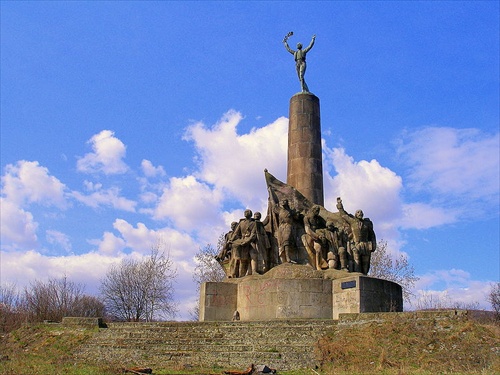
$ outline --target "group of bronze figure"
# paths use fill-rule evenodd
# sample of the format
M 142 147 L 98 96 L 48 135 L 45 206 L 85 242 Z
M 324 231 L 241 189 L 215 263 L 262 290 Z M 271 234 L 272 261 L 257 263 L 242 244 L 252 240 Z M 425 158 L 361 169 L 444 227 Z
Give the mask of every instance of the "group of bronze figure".
M 309 264 L 317 270 L 334 269 L 367 274 L 370 266 L 371 253 L 376 250 L 376 239 L 371 220 L 363 217 L 363 211 L 358 210 L 353 216 L 344 210 L 341 199 L 337 198 L 337 220 L 328 220 L 322 212 L 327 213 L 325 209 L 318 205 L 312 205 L 305 213 L 290 206 L 289 200 L 285 198 L 278 202 L 270 202 L 267 216 L 262 222 L 260 212 L 256 212 L 252 217 L 252 211 L 248 209 L 244 211 L 244 218 L 231 224 L 231 230 L 225 236 L 225 242 L 221 251 L 216 258 L 220 263 L 226 265 L 227 277 L 236 278 L 254 274 L 262 274 L 279 264 L 288 263 Z

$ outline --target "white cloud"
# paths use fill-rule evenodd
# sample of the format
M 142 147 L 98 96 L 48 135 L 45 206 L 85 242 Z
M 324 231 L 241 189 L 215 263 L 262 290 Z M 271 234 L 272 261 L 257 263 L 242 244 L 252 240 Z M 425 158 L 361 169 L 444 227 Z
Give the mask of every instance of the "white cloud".
M 3 198 L 0 198 L 0 228 L 2 248 L 5 249 L 30 249 L 38 246 L 38 242 L 36 233 L 38 225 L 34 220 L 32 214 L 20 208 L 15 204 Z
M 72 248 L 71 242 L 69 237 L 65 234 L 59 231 L 53 230 L 47 230 L 46 233 L 46 238 L 47 242 L 53 245 L 56 245 L 63 249 L 66 252 L 71 252 Z
M 66 186 L 55 177 L 51 176 L 48 169 L 39 165 L 37 161 L 32 162 L 21 160 L 14 165 L 10 164 L 5 167 L 6 172 L 2 177 L 2 193 L 8 201 L 12 202 L 21 207 L 25 204 L 36 203 L 45 206 L 55 206 L 62 209 L 67 207 L 67 202 L 65 196 Z
M 151 161 L 144 159 L 143 159 L 141 163 L 141 167 L 143 172 L 146 177 L 150 177 L 165 176 L 166 174 L 163 167 L 162 166 L 154 167 Z
M 415 228 L 416 229 L 425 229 L 446 224 L 451 224 L 457 220 L 457 212 L 449 209 L 445 209 L 441 207 L 436 207 L 423 203 L 412 203 L 410 204 L 404 204 L 402 208 L 403 210 L 403 215 L 400 224 L 403 229 Z
M 153 246 L 155 246 L 161 243 L 165 250 L 169 251 L 170 255 L 177 260 L 182 260 L 188 258 L 193 255 L 198 251 L 198 245 L 189 235 L 168 227 L 162 228 L 156 230 L 148 228 L 144 223 L 139 223 L 135 226 L 122 219 L 116 219 L 112 226 L 118 233 L 105 232 L 100 240 L 95 239 L 88 241 L 97 247 L 99 252 L 105 254 L 121 254 L 125 249 L 129 249 L 133 252 L 145 255 L 149 254 Z
M 492 309 L 486 299 L 491 287 L 491 282 L 485 281 L 473 280 L 469 272 L 459 269 L 451 269 L 449 270 L 435 270 L 419 276 L 420 278 L 416 283 L 414 291 L 415 295 L 411 302 L 412 307 L 422 307 L 422 305 L 440 303 L 444 307 L 449 307 L 458 304 L 465 306 L 478 304 L 480 309 Z
M 8 280 L 20 288 L 28 285 L 35 280 L 46 280 L 50 278 L 59 278 L 67 276 L 69 280 L 86 285 L 86 292 L 90 294 L 97 294 L 100 279 L 104 276 L 110 265 L 120 262 L 121 258 L 93 252 L 80 255 L 58 256 L 47 256 L 35 251 L 31 250 L 26 252 L 2 252 L 0 269 L 2 277 L 2 282 Z
M 70 194 L 77 200 L 92 208 L 97 208 L 103 206 L 109 206 L 116 209 L 131 212 L 135 212 L 136 202 L 120 196 L 121 190 L 115 186 L 108 189 L 103 189 L 101 184 L 90 185 L 87 181 L 87 187 L 96 190 L 87 196 L 77 191 L 74 191 Z
M 184 139 L 194 141 L 199 157 L 200 170 L 196 177 L 211 184 L 215 185 L 216 189 L 226 191 L 231 195 L 241 200 L 244 205 L 254 207 L 261 207 L 263 200 L 267 200 L 267 192 L 263 171 L 267 168 L 270 172 L 278 177 L 286 173 L 287 135 L 288 119 L 281 117 L 274 122 L 262 128 L 254 128 L 247 134 L 239 135 L 236 130 L 239 123 L 242 119 L 242 115 L 235 111 L 228 111 L 219 122 L 212 127 L 208 127 L 202 123 L 194 124 L 187 129 Z
M 157 202 L 159 198 L 158 195 L 152 192 L 148 191 L 148 192 L 141 193 L 139 197 L 141 202 L 145 204 L 153 204 Z M 151 210 L 146 210 L 143 212 L 152 213 L 154 212 Z
M 38 225 L 31 212 L 25 210 L 24 206 L 35 204 L 47 207 L 55 207 L 61 209 L 65 209 L 69 206 L 66 196 L 67 187 L 55 177 L 51 176 L 48 169 L 39 165 L 37 161 L 32 162 L 22 160 L 14 164 L 10 164 L 5 167 L 5 173 L 2 177 L 1 222 L 1 234 L 2 248 L 11 250 L 16 249 L 30 249 L 38 247 L 38 238 L 36 233 Z
M 162 219 L 167 218 L 173 221 L 177 227 L 183 230 L 190 231 L 212 222 L 214 218 L 219 212 L 222 199 L 222 195 L 220 191 L 211 189 L 210 185 L 197 181 L 192 175 L 184 178 L 172 178 L 168 187 L 164 188 L 163 193 L 154 214 L 156 219 Z
M 498 156 L 500 152 L 500 140 L 499 133 L 493 134 L 486 134 L 477 129 L 463 129 L 428 127 L 404 135 L 398 150 L 403 160 L 409 167 L 408 182 L 407 186 L 417 192 L 426 192 L 430 194 L 432 200 L 441 202 L 445 205 L 459 207 L 470 217 L 471 213 L 478 210 L 491 212 L 491 206 L 495 207 L 494 214 L 498 213 L 500 185 L 500 160 Z
M 324 144 L 324 153 L 325 165 L 331 165 L 337 173 L 333 178 L 329 175 L 328 170 L 324 171 L 325 177 L 325 207 L 336 213 L 336 198 L 340 196 L 343 201 L 344 208 L 349 212 L 354 212 L 358 209 L 362 209 L 365 215 L 373 221 L 378 239 L 393 240 L 398 238 L 398 232 L 399 222 L 402 215 L 402 202 L 400 196 L 402 188 L 402 178 L 386 167 L 382 167 L 378 161 L 374 160 L 369 162 L 364 160 L 357 162 L 341 148 L 330 149 Z
M 126 146 L 119 139 L 114 136 L 114 132 L 108 130 L 104 130 L 93 136 L 88 142 L 92 145 L 93 152 L 87 154 L 83 157 L 78 159 L 77 164 L 77 169 L 81 172 L 88 173 L 101 172 L 107 175 L 110 174 L 121 174 L 128 171 L 128 167 L 122 159 L 126 156 Z
M 130 248 L 137 252 L 141 253 L 146 254 L 150 252 L 151 248 L 158 240 L 159 234 L 154 230 L 149 229 L 145 224 L 141 223 L 137 223 L 137 227 L 135 227 L 126 221 L 122 219 L 116 219 L 114 223 L 113 222 L 113 227 L 118 231 L 125 242 L 126 247 Z
M 117 255 L 121 253 L 125 249 L 126 245 L 125 241 L 123 239 L 116 236 L 112 233 L 108 231 L 104 232 L 101 240 L 94 239 L 87 241 L 91 244 L 97 246 L 98 252 L 107 255 Z

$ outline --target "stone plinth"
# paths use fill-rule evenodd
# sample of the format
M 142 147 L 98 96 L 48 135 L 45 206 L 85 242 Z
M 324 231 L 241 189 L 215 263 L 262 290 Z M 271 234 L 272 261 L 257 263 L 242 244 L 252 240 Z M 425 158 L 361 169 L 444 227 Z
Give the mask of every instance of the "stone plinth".
M 199 321 L 231 321 L 234 311 L 238 311 L 242 321 L 267 321 L 297 319 L 338 319 L 340 313 L 380 312 L 403 311 L 402 289 L 398 284 L 385 280 L 368 277 L 361 274 L 335 270 L 318 271 L 307 265 L 284 264 L 272 269 L 264 275 L 254 275 L 236 279 L 230 279 L 217 283 L 210 282 L 202 284 Z
M 290 99 L 289 116 L 288 143 L 287 184 L 293 186 L 305 196 L 310 201 L 315 204 L 324 205 L 322 162 L 320 114 L 319 98 L 310 93 L 300 93 L 295 95 Z
M 237 308 L 238 284 L 219 282 L 208 282 L 202 284 L 200 292 L 201 298 L 199 315 L 200 317 L 200 321 L 206 320 L 201 318 L 206 316 L 211 318 L 212 321 L 231 321 L 234 312 Z
M 385 312 L 390 312 L 403 311 L 403 306 L 402 289 L 399 284 L 385 280 L 370 277 L 360 274 L 356 274 L 344 278 L 333 280 L 333 319 L 339 319 L 339 314 L 346 313 Z

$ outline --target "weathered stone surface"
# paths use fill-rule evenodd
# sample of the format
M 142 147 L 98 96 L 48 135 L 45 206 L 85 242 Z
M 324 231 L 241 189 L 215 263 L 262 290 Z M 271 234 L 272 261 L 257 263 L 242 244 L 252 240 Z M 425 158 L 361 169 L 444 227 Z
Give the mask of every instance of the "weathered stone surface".
M 110 323 L 108 329 L 102 329 L 77 352 L 77 359 L 89 362 L 118 364 L 123 367 L 134 366 L 145 366 L 153 368 L 178 368 L 184 366 L 203 366 L 209 369 L 216 366 L 228 369 L 244 369 L 251 363 L 264 363 L 273 368 L 284 370 L 315 367 L 317 364 L 314 347 L 318 339 L 332 329 L 336 323 L 331 320 L 289 321 L 282 320 L 271 322 L 172 322 L 150 323 Z
M 64 317 L 62 320 L 62 324 L 66 326 L 72 326 L 93 327 L 103 327 L 104 325 L 102 318 L 86 317 Z
M 322 336 L 344 330 L 349 330 L 356 325 L 382 321 L 427 320 L 446 322 L 447 327 L 457 320 L 467 319 L 466 311 L 452 310 L 450 311 L 344 314 L 339 314 L 339 320 L 287 320 L 260 322 L 169 322 L 147 323 L 108 323 L 109 328 L 97 331 L 91 339 L 81 346 L 76 354 L 76 360 L 92 363 L 119 365 L 123 367 L 134 366 L 146 366 L 155 369 L 181 368 L 185 366 L 202 366 L 206 368 L 221 367 L 225 369 L 238 368 L 244 369 L 251 363 L 262 363 L 281 371 L 313 368 L 319 364 L 316 356 L 315 345 Z
M 402 288 L 399 284 L 385 280 L 365 276 L 358 273 L 356 274 L 349 274 L 344 278 L 333 280 L 333 319 L 338 319 L 340 314 L 345 313 L 378 312 L 397 312 L 403 310 Z
M 310 93 L 300 93 L 295 95 L 290 99 L 289 118 L 288 147 L 288 157 L 287 184 L 293 186 L 314 204 L 324 205 L 321 138 L 320 113 L 319 100 L 316 96 Z
M 237 285 L 230 283 L 207 282 L 202 284 L 200 292 L 200 313 L 199 311 L 200 321 L 208 320 L 223 321 L 231 321 L 234 313 L 237 309 Z
M 205 283 L 202 287 L 200 301 L 200 321 L 230 321 L 235 311 L 239 312 L 241 321 L 253 321 L 293 319 L 338 319 L 340 313 L 403 311 L 402 289 L 398 284 L 385 280 L 365 276 L 360 273 L 353 273 L 337 270 L 314 270 L 310 265 L 282 264 L 272 269 L 264 275 L 253 275 L 242 278 L 229 279 L 219 283 Z

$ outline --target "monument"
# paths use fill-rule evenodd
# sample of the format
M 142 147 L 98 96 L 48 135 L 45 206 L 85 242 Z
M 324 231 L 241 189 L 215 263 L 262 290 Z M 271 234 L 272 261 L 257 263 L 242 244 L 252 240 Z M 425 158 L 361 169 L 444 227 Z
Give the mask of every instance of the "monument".
M 287 184 L 294 187 L 313 203 L 324 206 L 322 161 L 321 135 L 319 98 L 310 93 L 304 77 L 306 69 L 306 54 L 313 47 L 315 40 L 315 34 L 312 38 L 310 45 L 302 50 L 302 44 L 298 42 L 296 52 L 288 46 L 288 38 L 294 34 L 290 32 L 283 40 L 285 47 L 294 57 L 298 76 L 302 91 L 296 94 L 290 99 L 289 114 L 288 143 Z
M 263 222 L 258 212 L 252 218 L 252 211 L 247 209 L 239 223 L 231 223 L 231 231 L 224 236 L 226 242 L 220 254 L 216 258 L 225 270 L 227 278 L 222 282 L 206 282 L 201 287 L 199 321 L 230 321 L 237 315 L 241 321 L 296 319 L 338 319 L 339 313 L 402 311 L 403 305 L 401 286 L 393 282 L 367 276 L 370 266 L 371 253 L 376 250 L 376 238 L 373 224 L 360 209 L 353 215 L 345 211 L 341 198 L 337 198 L 337 212 L 330 212 L 324 208 L 320 114 L 319 99 L 310 92 L 304 78 L 306 67 L 306 54 L 314 47 L 316 35 L 304 50 L 301 43 L 297 43 L 297 50 L 292 50 L 288 44 L 291 32 L 285 36 L 283 43 L 287 51 L 293 54 L 301 91 L 290 98 L 288 138 L 287 182 L 283 183 L 266 170 L 264 171 L 268 192 L 268 203 L 267 214 Z

